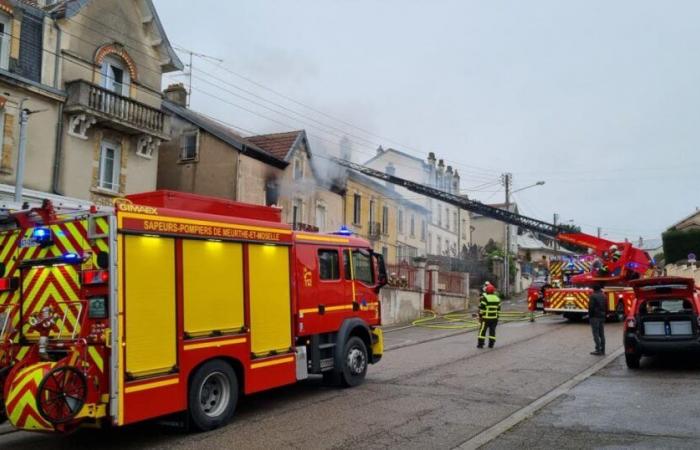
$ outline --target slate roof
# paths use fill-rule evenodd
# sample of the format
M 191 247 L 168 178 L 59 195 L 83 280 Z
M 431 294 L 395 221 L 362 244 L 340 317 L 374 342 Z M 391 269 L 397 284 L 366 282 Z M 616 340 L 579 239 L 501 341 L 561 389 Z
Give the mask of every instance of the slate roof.
M 283 160 L 277 158 L 240 135 L 230 128 L 190 109 L 181 106 L 167 100 L 164 100 L 162 104 L 163 110 L 193 124 L 235 148 L 237 150 L 248 156 L 278 168 L 283 169 L 289 164 Z

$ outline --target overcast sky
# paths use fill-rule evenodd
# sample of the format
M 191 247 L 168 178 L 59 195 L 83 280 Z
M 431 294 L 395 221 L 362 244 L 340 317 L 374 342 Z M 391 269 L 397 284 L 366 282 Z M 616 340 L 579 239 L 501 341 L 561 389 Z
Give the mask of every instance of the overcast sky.
M 427 1 L 388 0 L 380 1 L 216 1 L 154 0 L 172 44 L 221 59 L 223 63 L 195 57 L 192 108 L 254 133 L 306 128 L 314 148 L 336 150 L 341 134 L 350 136 L 358 162 L 370 157 L 379 143 L 422 157 L 431 150 L 461 171 L 464 189 L 480 188 L 481 192 L 467 191 L 472 197 L 489 202 L 503 201 L 503 190 L 495 182 L 502 172 L 513 172 L 515 190 L 543 179 L 547 184 L 514 194 L 522 213 L 550 221 L 554 212 L 593 233 L 599 225 L 610 238 L 656 238 L 668 226 L 692 212 L 700 202 L 695 184 L 700 166 L 700 3 L 695 1 Z M 164 84 L 185 78 L 170 74 Z

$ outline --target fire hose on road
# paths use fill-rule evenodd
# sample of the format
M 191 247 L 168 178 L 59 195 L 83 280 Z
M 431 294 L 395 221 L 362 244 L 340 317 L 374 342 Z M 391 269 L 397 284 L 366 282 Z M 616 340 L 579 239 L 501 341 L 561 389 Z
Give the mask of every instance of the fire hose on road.
M 467 330 L 472 329 L 476 329 L 480 326 L 480 321 L 475 313 L 467 312 L 461 312 L 439 315 L 431 310 L 426 310 L 422 313 L 426 316 L 412 321 L 412 326 L 437 329 L 452 329 L 456 330 L 461 329 Z M 540 313 L 534 315 L 530 312 L 516 311 L 502 311 L 498 322 L 503 323 L 532 320 L 543 315 Z

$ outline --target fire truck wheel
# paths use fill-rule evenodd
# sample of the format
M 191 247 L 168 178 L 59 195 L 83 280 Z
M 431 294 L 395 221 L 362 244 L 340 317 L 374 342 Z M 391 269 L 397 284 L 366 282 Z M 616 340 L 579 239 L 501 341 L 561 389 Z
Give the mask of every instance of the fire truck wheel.
M 365 343 L 360 337 L 352 336 L 346 343 L 343 354 L 343 366 L 341 369 L 341 380 L 343 385 L 347 387 L 353 387 L 361 384 L 364 380 L 367 371 L 368 363 L 368 355 Z
M 228 364 L 220 360 L 213 360 L 204 364 L 196 371 L 191 380 L 189 392 L 189 410 L 191 421 L 195 428 L 201 431 L 207 431 L 218 427 L 228 422 L 233 415 L 238 398 L 238 382 L 235 372 Z

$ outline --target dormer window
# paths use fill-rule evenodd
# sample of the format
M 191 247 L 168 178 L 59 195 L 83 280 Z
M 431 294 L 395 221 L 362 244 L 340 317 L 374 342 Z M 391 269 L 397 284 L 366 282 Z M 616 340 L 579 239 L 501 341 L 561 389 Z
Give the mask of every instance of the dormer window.
M 105 57 L 102 63 L 102 87 L 123 96 L 129 96 L 130 77 L 129 73 L 123 61 L 119 58 L 110 54 L 109 56 Z

